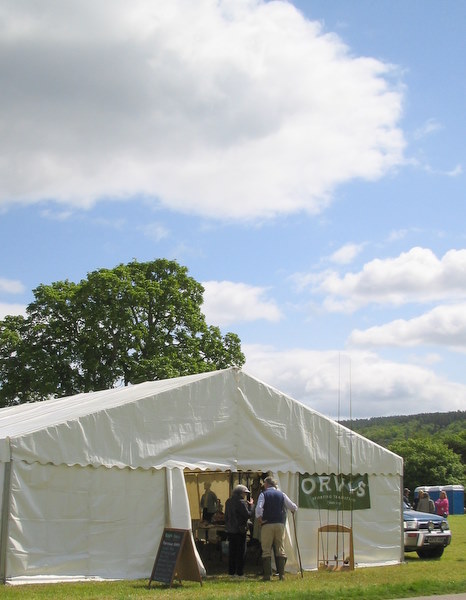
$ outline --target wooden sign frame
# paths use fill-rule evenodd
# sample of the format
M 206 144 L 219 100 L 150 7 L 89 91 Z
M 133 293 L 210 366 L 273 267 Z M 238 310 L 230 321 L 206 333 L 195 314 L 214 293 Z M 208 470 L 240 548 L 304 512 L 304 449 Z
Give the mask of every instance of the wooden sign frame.
M 168 528 L 164 528 L 148 585 L 149 589 L 152 581 L 157 581 L 162 583 L 171 587 L 174 579 L 197 581 L 202 585 L 202 580 L 190 530 Z
M 338 524 L 328 524 L 318 528 L 318 538 L 317 542 L 318 556 L 318 570 L 337 571 L 354 570 L 355 565 L 354 560 L 353 529 L 350 527 Z M 333 533 L 337 536 L 342 533 L 343 549 L 343 555 L 345 552 L 345 535 L 349 536 L 349 556 L 340 559 L 336 555 L 333 559 L 329 559 L 328 556 L 320 558 L 320 547 L 325 547 L 321 537 L 322 533 Z M 328 549 L 328 539 L 326 543 Z M 336 542 L 338 545 L 338 537 Z

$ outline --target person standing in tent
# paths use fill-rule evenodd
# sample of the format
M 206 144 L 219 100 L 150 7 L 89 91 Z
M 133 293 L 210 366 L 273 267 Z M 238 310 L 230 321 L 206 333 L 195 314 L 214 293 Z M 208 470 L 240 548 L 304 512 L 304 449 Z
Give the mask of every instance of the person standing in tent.
M 264 483 L 264 489 L 259 496 L 256 508 L 255 515 L 261 525 L 261 539 L 263 570 L 263 580 L 270 580 L 271 576 L 271 564 L 272 548 L 274 548 L 276 564 L 280 580 L 284 580 L 284 571 L 287 558 L 284 547 L 285 537 L 286 509 L 290 510 L 293 513 L 297 511 L 297 505 L 289 499 L 287 495 L 278 489 L 276 480 L 270 476 L 265 478 Z
M 226 501 L 225 508 L 225 528 L 228 535 L 229 547 L 229 573 L 231 576 L 244 577 L 244 565 L 246 550 L 246 540 L 248 525 L 248 521 L 253 512 L 253 499 L 246 500 L 246 494 L 251 494 L 246 486 L 240 484 L 235 487 L 230 498 Z
M 210 523 L 214 514 L 216 513 L 217 509 L 218 500 L 216 495 L 211 489 L 211 482 L 204 482 L 204 493 L 201 498 L 200 502 L 200 506 L 202 511 L 202 517 L 203 521 Z

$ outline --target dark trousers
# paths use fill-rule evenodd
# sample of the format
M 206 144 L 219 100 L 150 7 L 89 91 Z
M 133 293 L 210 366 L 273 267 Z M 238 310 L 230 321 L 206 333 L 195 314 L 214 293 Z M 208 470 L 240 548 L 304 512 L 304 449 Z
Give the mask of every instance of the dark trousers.
M 242 576 L 244 573 L 244 566 L 246 551 L 246 533 L 228 533 L 229 547 L 229 574 L 234 575 L 236 574 Z
M 212 520 L 213 516 L 215 513 L 212 513 L 208 512 L 207 508 L 204 508 L 203 510 L 202 517 L 203 521 L 209 522 L 209 524 Z

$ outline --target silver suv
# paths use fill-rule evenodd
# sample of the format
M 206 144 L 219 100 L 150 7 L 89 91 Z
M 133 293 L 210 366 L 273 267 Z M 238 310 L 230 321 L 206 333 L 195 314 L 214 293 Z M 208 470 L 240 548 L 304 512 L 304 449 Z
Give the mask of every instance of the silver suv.
M 419 557 L 425 559 L 440 558 L 444 552 L 444 548 L 451 543 L 451 533 L 447 519 L 441 516 L 434 514 L 420 512 L 410 509 L 406 504 L 403 511 L 404 521 L 404 548 L 405 552 L 416 551 Z

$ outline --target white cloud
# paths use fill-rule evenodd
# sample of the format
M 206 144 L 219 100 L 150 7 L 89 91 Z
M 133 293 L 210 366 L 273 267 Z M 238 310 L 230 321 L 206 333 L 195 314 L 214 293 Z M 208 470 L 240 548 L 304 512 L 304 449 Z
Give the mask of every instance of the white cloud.
M 159 223 L 155 222 L 153 223 L 149 223 L 142 227 L 141 230 L 145 236 L 150 238 L 157 242 L 168 237 L 170 232 L 167 228 Z
M 297 348 L 288 350 L 278 350 L 265 346 L 242 345 L 247 359 L 245 368 L 247 372 L 308 405 L 312 408 L 326 415 L 343 419 L 406 414 L 416 414 L 420 412 L 438 412 L 440 405 L 443 411 L 463 410 L 466 402 L 466 385 L 455 383 L 439 376 L 429 369 L 414 365 L 384 360 L 373 353 L 366 352 L 342 353 L 336 351 L 320 352 Z
M 12 316 L 19 315 L 26 316 L 26 305 L 11 303 L 4 303 L 0 302 L 0 320 L 4 320 L 6 316 Z
M 20 294 L 25 290 L 25 286 L 18 280 L 13 280 L 4 278 L 0 278 L 0 293 L 16 294 Z
M 397 230 L 394 230 L 390 232 L 388 238 L 388 242 L 395 242 L 400 240 L 406 237 L 408 233 L 408 229 L 401 229 Z
M 56 221 L 65 221 L 69 219 L 73 216 L 73 210 L 54 210 L 47 208 L 41 211 L 42 216 L 45 218 Z
M 422 167 L 427 173 L 434 175 L 438 175 L 442 176 L 451 177 L 451 178 L 461 176 L 463 173 L 463 169 L 461 164 L 458 164 L 454 167 L 448 170 L 441 169 L 437 168 L 434 168 L 428 164 L 423 164 Z
M 411 302 L 429 302 L 441 300 L 451 301 L 466 298 L 466 249 L 450 250 L 440 259 L 429 249 L 415 247 L 395 258 L 375 259 L 365 264 L 361 271 L 341 276 L 334 271 L 302 275 L 300 279 L 303 284 L 314 285 L 314 291 L 325 295 L 324 305 L 327 310 L 332 311 L 352 312 L 372 303 L 398 306 Z
M 348 264 L 352 262 L 364 248 L 364 244 L 360 244 L 348 243 L 343 246 L 333 253 L 329 258 L 330 261 L 335 263 L 342 264 Z
M 421 139 L 431 135 L 431 134 L 443 129 L 442 125 L 434 118 L 429 119 L 420 127 L 414 132 L 414 139 Z
M 72 0 L 64 4 L 51 0 L 3 3 L 1 10 L 0 71 L 3 83 L 0 99 L 0 203 L 52 200 L 79 207 L 90 206 L 101 198 L 129 198 L 143 195 L 176 210 L 219 218 L 242 219 L 261 218 L 302 210 L 317 214 L 330 200 L 334 187 L 353 178 L 375 180 L 403 161 L 404 138 L 399 126 L 402 107 L 401 88 L 391 83 L 394 68 L 375 59 L 354 56 L 335 34 L 323 34 L 319 23 L 307 21 L 289 2 L 252 0 L 172 0 L 163 3 L 150 0 Z
M 461 164 L 459 164 L 449 171 L 448 170 L 445 174 L 450 177 L 455 177 L 459 176 L 463 174 L 463 169 Z
M 208 322 L 220 326 L 228 325 L 234 322 L 256 321 L 261 319 L 274 322 L 278 321 L 281 317 L 281 313 L 275 302 L 263 296 L 268 292 L 266 288 L 228 281 L 208 281 L 202 283 L 205 290 L 202 310 Z
M 431 352 L 433 353 L 428 353 L 424 355 L 414 354 L 409 356 L 409 362 L 416 364 L 428 366 L 438 364 L 443 362 L 443 358 L 439 353 Z
M 385 346 L 400 347 L 424 345 L 431 345 L 447 347 L 452 350 L 466 353 L 466 303 L 453 305 L 439 306 L 419 317 L 407 320 L 401 319 L 382 325 L 363 330 L 355 330 L 350 334 L 349 344 L 364 346 Z

